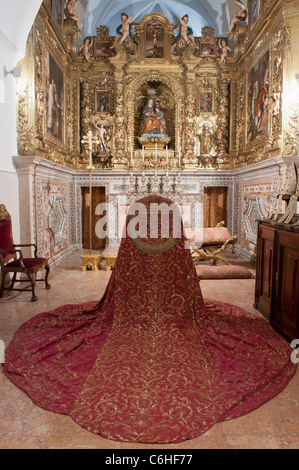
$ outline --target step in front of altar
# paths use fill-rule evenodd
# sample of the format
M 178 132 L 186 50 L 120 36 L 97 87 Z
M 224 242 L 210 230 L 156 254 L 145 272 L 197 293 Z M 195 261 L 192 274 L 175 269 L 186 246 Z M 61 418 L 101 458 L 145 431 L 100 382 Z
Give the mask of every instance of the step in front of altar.
M 118 254 L 119 246 L 120 245 L 116 245 L 114 246 L 110 246 L 106 247 L 100 255 L 99 266 L 100 269 L 104 269 L 108 271 L 112 270 Z

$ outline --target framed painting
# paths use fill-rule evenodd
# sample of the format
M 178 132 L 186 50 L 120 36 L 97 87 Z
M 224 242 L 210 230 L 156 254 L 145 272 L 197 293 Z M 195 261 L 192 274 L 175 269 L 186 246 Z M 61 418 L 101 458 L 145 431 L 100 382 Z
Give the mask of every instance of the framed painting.
M 250 0 L 250 28 L 254 28 L 253 27 L 261 16 L 262 10 L 262 0 Z
M 64 143 L 64 77 L 63 73 L 50 53 L 46 49 L 45 53 L 46 59 L 46 85 L 47 89 L 46 110 L 47 114 L 46 125 L 48 133 L 60 141 Z
M 200 48 L 200 55 L 207 56 L 214 56 L 215 54 L 215 47 L 214 43 L 201 43 Z
M 109 90 L 96 90 L 95 98 L 96 112 L 97 113 L 109 113 L 110 111 L 110 94 Z
M 213 111 L 213 92 L 207 91 L 203 92 L 202 91 L 199 95 L 199 98 L 200 112 L 205 113 L 212 113 Z
M 109 57 L 111 54 L 111 49 L 109 48 L 110 44 L 110 42 L 97 38 L 94 42 L 94 56 L 97 57 Z
M 64 0 L 52 0 L 52 13 L 57 22 L 58 22 L 61 26 L 63 21 L 64 16 L 63 12 L 64 4 Z
M 258 137 L 268 134 L 269 89 L 269 51 L 267 51 L 251 69 L 247 76 L 247 116 L 246 137 L 247 143 L 254 141 Z
M 151 22 L 147 24 L 146 29 L 146 58 L 164 58 L 164 35 L 163 26 L 159 22 L 155 21 L 151 21 Z

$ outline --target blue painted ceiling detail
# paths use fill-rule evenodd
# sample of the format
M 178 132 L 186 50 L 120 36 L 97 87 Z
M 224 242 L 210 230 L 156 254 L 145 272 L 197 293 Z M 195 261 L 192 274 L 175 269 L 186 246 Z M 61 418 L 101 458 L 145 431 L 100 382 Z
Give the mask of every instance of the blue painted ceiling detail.
M 215 29 L 215 36 L 222 36 L 229 26 L 230 16 L 226 0 L 185 0 L 183 1 L 175 0 L 94 0 L 88 0 L 85 12 L 84 21 L 84 30 L 85 36 L 92 36 L 96 35 L 96 28 L 101 25 L 105 25 L 109 27 L 109 34 L 113 37 L 116 33 L 116 29 L 121 23 L 121 13 L 124 12 L 129 15 L 133 15 L 132 22 L 139 22 L 144 15 L 153 12 L 161 13 L 174 23 L 178 23 L 178 16 L 182 17 L 185 13 L 189 15 L 188 25 L 192 28 L 195 36 L 201 36 L 201 29 L 205 26 L 209 25 Z M 228 1 L 233 4 L 232 0 Z

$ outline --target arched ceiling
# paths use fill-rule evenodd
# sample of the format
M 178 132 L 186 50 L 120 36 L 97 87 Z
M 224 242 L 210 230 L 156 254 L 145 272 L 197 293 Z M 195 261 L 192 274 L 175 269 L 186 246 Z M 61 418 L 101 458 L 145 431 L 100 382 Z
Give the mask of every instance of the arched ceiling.
M 116 28 L 121 23 L 120 16 L 121 12 L 125 12 L 129 15 L 134 15 L 132 21 L 139 21 L 146 14 L 153 12 L 163 13 L 171 22 L 177 23 L 177 17 L 186 14 L 190 15 L 188 24 L 193 30 L 195 36 L 200 36 L 202 27 L 207 25 L 212 26 L 215 30 L 215 35 L 221 36 L 228 29 L 231 15 L 234 10 L 233 4 L 233 0 L 186 0 L 182 1 L 178 0 L 79 0 L 78 7 L 81 10 L 79 14 L 85 11 L 83 24 L 85 36 L 92 36 L 96 35 L 96 28 L 100 25 L 107 25 L 111 36 L 115 35 Z

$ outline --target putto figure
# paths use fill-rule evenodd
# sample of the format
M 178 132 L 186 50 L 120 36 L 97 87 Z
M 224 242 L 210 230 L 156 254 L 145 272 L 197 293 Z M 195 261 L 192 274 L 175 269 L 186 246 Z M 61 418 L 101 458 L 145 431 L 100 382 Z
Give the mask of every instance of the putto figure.
M 231 54 L 232 50 L 227 44 L 226 40 L 224 39 L 219 38 L 219 47 L 221 51 L 220 54 L 220 62 L 225 63 L 227 62 L 227 57 Z
M 180 32 L 177 37 L 178 40 L 181 36 L 184 39 L 188 45 L 191 41 L 195 48 L 197 48 L 193 34 L 193 31 L 191 27 L 187 26 L 188 21 L 189 17 L 186 13 L 182 18 L 178 17 L 179 20 L 181 24 L 181 27 L 178 26 L 177 29 L 180 29 Z
M 77 0 L 69 0 L 66 5 L 64 12 L 67 19 L 71 18 L 71 19 L 75 20 L 77 28 L 77 33 L 79 38 L 83 38 L 82 37 L 81 33 L 83 33 L 83 30 L 81 28 L 80 23 L 80 19 L 76 14 L 75 8 L 76 6 Z
M 128 16 L 124 11 L 121 15 L 122 24 L 117 27 L 116 34 L 115 38 L 112 46 L 110 46 L 111 49 L 115 47 L 117 43 L 118 44 L 122 44 L 125 40 L 127 37 L 132 36 L 130 20 L 131 21 L 133 17 L 133 15 Z
M 242 3 L 241 1 L 235 0 L 234 0 L 234 4 L 236 9 L 235 15 L 231 20 L 229 30 L 224 34 L 230 34 L 230 40 L 233 36 L 233 34 L 236 26 L 239 21 L 246 21 L 247 17 L 247 11 L 245 7 Z
M 92 52 L 93 38 L 88 37 L 84 39 L 84 43 L 83 44 L 79 49 L 79 54 L 82 54 L 83 57 L 86 62 L 89 62 L 91 55 L 92 57 Z

